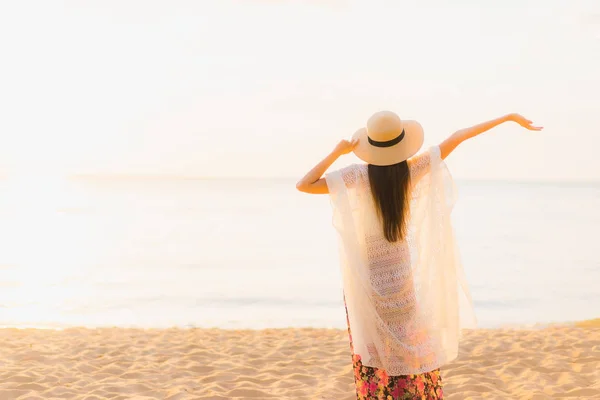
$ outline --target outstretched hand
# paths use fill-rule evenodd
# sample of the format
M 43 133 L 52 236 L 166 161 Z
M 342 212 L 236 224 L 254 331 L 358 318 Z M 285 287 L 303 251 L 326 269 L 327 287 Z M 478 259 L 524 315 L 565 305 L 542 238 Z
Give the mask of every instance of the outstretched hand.
M 509 120 L 513 121 L 517 123 L 523 127 L 529 130 L 536 131 L 540 131 L 544 128 L 543 127 L 533 126 L 533 122 L 532 121 L 527 119 L 521 115 L 516 113 L 514 113 L 509 115 Z

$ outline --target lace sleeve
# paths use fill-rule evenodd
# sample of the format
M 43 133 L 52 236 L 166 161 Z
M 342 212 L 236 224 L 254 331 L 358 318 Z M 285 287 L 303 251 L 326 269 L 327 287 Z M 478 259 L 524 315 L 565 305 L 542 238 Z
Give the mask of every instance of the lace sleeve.
M 415 156 L 409 160 L 409 168 L 412 182 L 415 184 L 424 176 L 430 171 L 431 161 L 431 151 L 435 151 L 437 148 L 432 148 L 420 154 Z
M 357 168 L 356 164 L 353 164 L 348 166 L 341 169 L 340 172 L 341 175 L 345 184 L 345 186 L 349 188 L 355 185 L 357 181 Z

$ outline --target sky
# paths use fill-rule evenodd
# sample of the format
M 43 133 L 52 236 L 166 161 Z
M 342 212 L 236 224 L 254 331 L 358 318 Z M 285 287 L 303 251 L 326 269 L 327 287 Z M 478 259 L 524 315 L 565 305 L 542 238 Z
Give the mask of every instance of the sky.
M 425 146 L 436 144 L 456 130 L 512 112 L 518 112 L 546 128 L 541 132 L 527 132 L 510 123 L 461 145 L 447 161 L 455 177 L 465 179 L 600 181 L 600 4 L 597 0 L 508 0 L 493 3 L 473 0 L 367 1 L 324 0 L 290 1 L 262 0 L 134 1 L 130 0 L 72 1 L 17 1 L 0 3 L 0 174 L 161 174 L 206 177 L 301 177 L 343 138 L 349 138 L 375 111 L 392 110 L 404 119 L 416 119 L 425 127 Z M 340 159 L 333 168 L 359 161 L 352 155 Z

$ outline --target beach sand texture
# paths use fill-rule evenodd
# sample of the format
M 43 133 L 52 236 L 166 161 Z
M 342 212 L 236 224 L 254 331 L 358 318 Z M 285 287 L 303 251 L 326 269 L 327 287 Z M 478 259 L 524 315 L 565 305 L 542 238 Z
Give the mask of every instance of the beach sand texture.
M 347 332 L 343 330 L 313 329 L 226 330 L 216 329 L 132 329 L 116 328 L 94 329 L 77 328 L 59 331 L 34 329 L 0 329 L 0 399 L 174 399 L 323 399 L 350 400 L 355 398 Z M 443 368 L 444 390 L 448 399 L 542 399 L 551 398 L 600 399 L 600 320 L 575 325 L 556 326 L 533 330 L 478 330 L 465 332 L 459 358 Z

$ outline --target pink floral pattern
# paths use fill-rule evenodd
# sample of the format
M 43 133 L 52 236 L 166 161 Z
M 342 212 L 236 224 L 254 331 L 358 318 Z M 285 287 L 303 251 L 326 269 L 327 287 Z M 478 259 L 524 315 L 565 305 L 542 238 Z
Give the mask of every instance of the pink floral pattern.
M 442 380 L 439 369 L 430 372 L 414 375 L 388 376 L 384 370 L 362 365 L 361 356 L 354 353 L 351 331 L 348 318 L 348 313 L 346 307 L 346 313 L 352 358 L 357 400 L 434 400 L 443 399 Z

